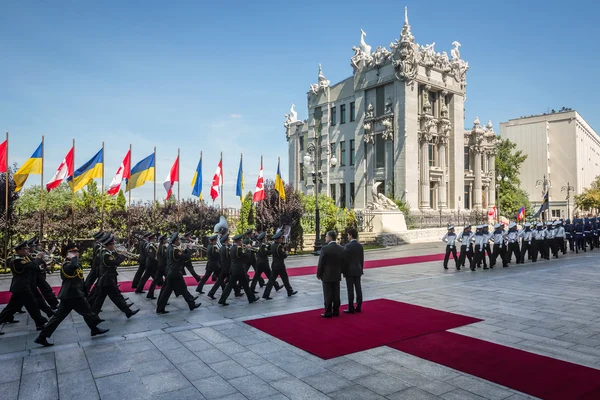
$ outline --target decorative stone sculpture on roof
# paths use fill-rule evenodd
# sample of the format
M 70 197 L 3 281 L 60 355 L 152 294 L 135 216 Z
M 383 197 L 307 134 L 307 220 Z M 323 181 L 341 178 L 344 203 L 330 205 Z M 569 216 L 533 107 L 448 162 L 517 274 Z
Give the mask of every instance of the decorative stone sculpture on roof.
M 414 43 L 414 37 L 411 32 L 407 14 L 407 9 L 405 6 L 405 14 L 404 25 L 399 39 L 389 45 L 392 50 L 392 61 L 395 68 L 395 73 L 397 78 L 405 81 L 407 85 L 411 85 L 416 77 L 418 72 L 418 63 L 419 61 L 417 55 L 418 48 Z
M 292 103 L 289 114 L 286 114 L 285 117 L 286 119 L 284 123 L 284 127 L 288 128 L 292 123 L 297 122 L 298 122 L 297 115 L 298 115 L 296 111 L 295 110 L 295 105 Z
M 324 90 L 330 86 L 330 81 L 326 79 L 324 75 L 323 76 L 322 67 L 319 63 L 318 83 L 310 85 L 310 91 L 314 94 L 318 94 L 318 92 L 322 89 Z
M 372 187 L 371 194 L 371 200 L 367 204 L 366 209 L 373 210 L 380 210 L 399 211 L 398 206 L 391 199 L 380 193 L 379 194 L 377 189 L 381 182 L 375 182 L 374 179 L 371 183 Z
M 371 65 L 373 58 L 371 55 L 371 46 L 367 44 L 364 40 L 366 33 L 361 28 L 361 35 L 359 47 L 354 47 L 352 48 L 355 52 L 354 56 L 351 59 L 351 65 L 355 72 L 363 68 L 363 67 Z

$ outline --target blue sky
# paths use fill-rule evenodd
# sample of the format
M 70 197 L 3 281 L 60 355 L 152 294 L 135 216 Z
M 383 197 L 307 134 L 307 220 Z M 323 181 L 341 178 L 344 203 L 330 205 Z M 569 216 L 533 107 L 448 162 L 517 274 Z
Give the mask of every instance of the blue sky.
M 134 164 L 157 148 L 157 196 L 164 196 L 162 182 L 181 147 L 182 197 L 191 196 L 190 184 L 201 150 L 204 155 L 204 199 L 208 198 L 208 191 L 221 151 L 224 155 L 225 205 L 237 206 L 235 183 L 240 153 L 244 152 L 245 190 L 253 190 L 262 154 L 267 179 L 275 176 L 278 155 L 282 157 L 282 174 L 287 180 L 287 146 L 282 123 L 292 101 L 302 119 L 307 118 L 306 95 L 309 85 L 317 81 L 317 65 L 321 62 L 326 77 L 334 83 L 353 74 L 349 61 L 360 38 L 360 28 L 367 32 L 366 42 L 374 48 L 397 39 L 402 28 L 404 7 L 408 5 L 409 21 L 418 44 L 436 42 L 435 51 L 449 51 L 454 40 L 461 42 L 461 57 L 469 62 L 465 127 L 470 127 L 476 115 L 485 123 L 490 118 L 499 132 L 499 122 L 566 106 L 578 110 L 594 129 L 600 130 L 598 70 L 600 47 L 594 28 L 600 7 L 593 1 L 577 1 L 577 8 L 558 1 L 379 1 L 371 8 L 363 1 L 229 1 L 215 2 L 193 1 L 4 1 L 0 6 L 0 128 L 11 132 L 10 161 L 21 163 L 33 153 L 43 133 L 46 138 L 45 182 L 51 177 L 75 138 L 77 167 L 94 155 L 104 140 L 106 149 L 105 168 L 107 185 L 132 142 Z M 152 184 L 133 191 L 133 199 L 151 199 Z M 30 180 L 39 184 L 39 177 L 31 176 Z

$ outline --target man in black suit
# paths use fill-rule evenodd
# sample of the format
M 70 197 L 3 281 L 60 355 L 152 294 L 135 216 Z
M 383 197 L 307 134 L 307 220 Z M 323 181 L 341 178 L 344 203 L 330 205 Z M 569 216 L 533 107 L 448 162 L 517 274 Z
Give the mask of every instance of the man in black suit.
M 325 312 L 321 316 L 325 318 L 330 318 L 333 316 L 339 316 L 340 298 L 340 285 L 342 270 L 344 263 L 344 248 L 337 244 L 336 240 L 337 234 L 330 230 L 326 235 L 326 245 L 321 249 L 317 272 L 317 278 L 322 281 L 323 288 Z
M 356 312 L 360 313 L 361 311 L 363 296 L 362 297 L 361 276 L 363 275 L 364 255 L 364 251 L 363 247 L 358 241 L 358 233 L 356 229 L 353 228 L 348 230 L 348 237 L 349 243 L 344 247 L 345 263 L 344 274 L 346 281 L 348 296 L 348 309 L 344 310 L 344 313 L 352 314 Z M 354 304 L 354 295 L 356 291 L 356 308 Z

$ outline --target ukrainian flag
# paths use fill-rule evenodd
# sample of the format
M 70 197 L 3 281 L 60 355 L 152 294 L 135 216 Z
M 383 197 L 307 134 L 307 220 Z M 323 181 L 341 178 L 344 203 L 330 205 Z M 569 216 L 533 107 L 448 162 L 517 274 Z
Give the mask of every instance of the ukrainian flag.
M 39 145 L 39 146 L 33 154 L 15 173 L 13 178 L 16 184 L 15 192 L 19 192 L 21 190 L 30 174 L 42 174 L 43 156 L 43 143 Z
M 284 183 L 281 177 L 280 168 L 280 163 L 278 159 L 277 176 L 276 174 L 275 185 L 275 189 L 279 194 L 280 199 L 285 200 L 286 198 Z
M 241 157 L 239 167 L 236 188 L 236 196 L 240 197 L 240 200 L 243 201 L 244 180 L 243 172 L 242 159 Z
M 194 196 L 199 197 L 199 200 L 202 201 L 202 158 L 200 158 L 198 165 L 193 177 L 192 184 L 193 189 L 192 194 Z
M 130 191 L 130 190 L 144 185 L 146 181 L 154 182 L 155 178 L 155 157 L 154 153 L 137 163 L 131 170 L 131 174 L 126 186 L 126 192 Z
M 103 148 L 98 153 L 87 162 L 74 172 L 74 177 L 68 177 L 67 181 L 75 193 L 80 190 L 95 178 L 102 178 L 103 172 Z

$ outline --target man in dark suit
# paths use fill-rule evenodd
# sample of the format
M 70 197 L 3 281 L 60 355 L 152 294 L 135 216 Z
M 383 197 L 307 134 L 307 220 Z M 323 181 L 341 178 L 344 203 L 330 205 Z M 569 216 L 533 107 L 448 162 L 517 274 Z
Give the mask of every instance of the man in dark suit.
M 347 290 L 348 294 L 348 309 L 344 310 L 344 313 L 352 314 L 356 312 L 360 313 L 361 311 L 363 296 L 362 297 L 361 276 L 363 275 L 364 255 L 364 251 L 363 247 L 358 241 L 358 233 L 356 229 L 353 228 L 348 230 L 348 237 L 349 243 L 344 247 L 345 263 L 345 267 L 343 272 L 346 279 Z M 356 291 L 356 307 L 354 304 L 354 295 Z
M 344 248 L 337 244 L 336 240 L 337 234 L 330 230 L 326 235 L 326 245 L 321 249 L 317 272 L 317 278 L 322 281 L 323 288 L 325 312 L 321 316 L 325 318 L 330 318 L 333 316 L 339 316 L 340 298 L 340 285 L 342 270 L 344 263 Z

